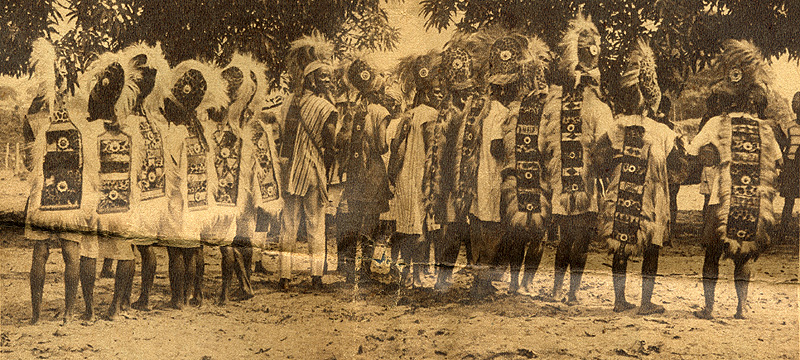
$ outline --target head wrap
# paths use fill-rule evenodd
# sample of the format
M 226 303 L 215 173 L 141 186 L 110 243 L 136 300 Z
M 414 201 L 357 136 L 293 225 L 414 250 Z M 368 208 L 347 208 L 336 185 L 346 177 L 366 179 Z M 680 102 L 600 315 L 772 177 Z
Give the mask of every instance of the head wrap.
M 323 67 L 330 66 L 334 53 L 334 47 L 320 32 L 315 32 L 310 35 L 304 36 L 292 43 L 287 55 L 286 63 L 287 71 L 291 77 L 291 89 L 295 92 L 301 90 L 306 76 Z

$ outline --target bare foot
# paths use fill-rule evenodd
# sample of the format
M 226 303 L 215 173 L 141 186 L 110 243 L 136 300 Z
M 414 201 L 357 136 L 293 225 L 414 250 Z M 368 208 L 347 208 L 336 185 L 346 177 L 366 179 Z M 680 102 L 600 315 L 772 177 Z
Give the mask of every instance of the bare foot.
M 91 312 L 85 312 L 80 316 L 80 320 L 85 321 L 93 321 L 94 317 L 94 314 Z M 65 315 L 65 323 L 67 318 Z
M 269 273 L 263 265 L 261 261 L 255 263 L 254 270 L 255 273 L 268 274 L 270 274 Z
M 140 298 L 140 299 L 135 302 L 131 304 L 131 308 L 136 309 L 142 311 L 150 311 L 151 309 L 150 305 L 148 300 Z
M 635 305 L 629 302 L 625 301 L 621 302 L 615 302 L 615 307 L 614 305 L 613 311 L 617 313 L 623 312 L 634 308 L 636 307 Z
M 217 301 L 216 304 L 218 306 L 224 306 L 227 302 L 228 299 L 227 296 L 220 296 Z
M 511 281 L 509 285 L 508 292 L 508 294 L 518 294 L 520 289 L 518 284 L 517 281 Z
M 189 305 L 196 306 L 194 307 L 198 307 L 202 306 L 203 300 L 203 298 L 201 297 L 195 296 L 189 301 Z
M 703 319 L 710 320 L 714 318 L 711 311 L 708 310 L 704 308 L 702 310 L 698 310 L 693 312 L 694 316 L 700 319 Z
M 107 318 L 109 321 L 113 321 L 117 319 L 118 318 L 119 310 L 119 309 L 114 306 L 110 306 L 107 313 Z
M 184 305 L 184 302 L 181 300 L 171 300 L 168 305 L 168 307 L 178 310 L 182 310 Z
M 735 319 L 746 319 L 746 317 L 744 316 L 742 311 L 737 311 L 735 315 L 734 316 Z
M 580 302 L 576 295 L 568 295 L 566 299 L 565 304 L 569 306 L 574 306 L 580 304 Z
M 661 314 L 665 312 L 665 308 L 661 305 L 656 304 L 652 303 L 644 303 L 646 304 L 642 304 L 637 312 L 638 315 L 640 315 Z
M 241 295 L 238 299 L 238 301 L 242 301 L 250 299 L 254 297 L 255 296 L 253 292 L 251 291 L 249 292 L 243 291 Z

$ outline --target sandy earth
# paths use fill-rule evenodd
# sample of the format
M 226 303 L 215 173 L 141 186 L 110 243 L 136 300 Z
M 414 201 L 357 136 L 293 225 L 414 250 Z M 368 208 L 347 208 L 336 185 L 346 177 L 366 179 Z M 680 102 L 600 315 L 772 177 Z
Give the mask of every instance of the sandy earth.
M 190 307 L 181 311 L 167 309 L 168 289 L 166 250 L 157 248 L 158 269 L 153 298 L 154 310 L 147 312 L 132 310 L 114 322 L 100 319 L 90 322 L 75 321 L 63 326 L 60 321 L 63 304 L 63 263 L 59 249 L 52 250 L 48 264 L 41 323 L 31 327 L 28 276 L 31 252 L 18 227 L 5 226 L 0 247 L 0 359 L 50 358 L 55 359 L 104 358 L 184 359 L 269 358 L 317 359 L 350 358 L 480 359 L 573 358 L 608 359 L 616 358 L 719 359 L 741 358 L 800 359 L 798 316 L 798 252 L 796 243 L 776 246 L 754 264 L 747 320 L 732 319 L 736 304 L 730 260 L 722 263 L 717 294 L 716 321 L 699 320 L 690 315 L 703 301 L 699 275 L 702 269 L 702 249 L 695 244 L 700 230 L 699 211 L 680 211 L 673 246 L 662 251 L 654 299 L 668 309 L 664 315 L 638 316 L 633 310 L 620 314 L 613 313 L 610 258 L 598 248 L 591 249 L 582 288 L 580 305 L 570 307 L 560 303 L 546 303 L 524 295 L 505 295 L 506 282 L 494 282 L 501 291 L 490 300 L 474 301 L 468 297 L 469 270 L 459 271 L 453 291 L 444 295 L 426 291 L 400 290 L 385 284 L 362 285 L 358 290 L 343 284 L 341 277 L 333 273 L 324 277 L 328 290 L 319 294 L 307 292 L 307 261 L 298 263 L 294 288 L 287 294 L 276 290 L 277 275 L 254 274 L 255 298 L 218 307 L 209 301 L 200 308 Z M 220 287 L 219 253 L 207 247 L 205 293 L 211 298 Z M 535 281 L 541 291 L 552 286 L 553 244 L 549 244 Z M 98 279 L 95 295 L 96 311 L 103 314 L 112 298 L 113 279 Z M 640 296 L 639 260 L 629 263 L 628 300 L 638 305 Z M 0 187 L 0 209 L 13 209 L 21 204 L 13 186 Z M 683 191 L 679 203 L 682 209 L 698 206 L 692 190 Z M 269 271 L 278 269 L 274 251 L 264 257 Z M 134 301 L 139 289 L 139 272 L 134 284 Z

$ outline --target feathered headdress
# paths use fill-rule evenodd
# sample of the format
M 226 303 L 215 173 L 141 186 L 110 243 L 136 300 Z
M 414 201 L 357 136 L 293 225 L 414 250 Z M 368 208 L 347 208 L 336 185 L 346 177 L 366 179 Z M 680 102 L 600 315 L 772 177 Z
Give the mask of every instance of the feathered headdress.
M 553 58 L 549 48 L 544 41 L 536 36 L 532 36 L 527 39 L 528 46 L 525 50 L 525 58 L 527 59 L 522 65 L 521 73 L 523 84 L 528 90 L 540 93 L 547 93 L 549 84 L 548 79 L 548 74 Z
M 432 50 L 427 53 L 420 55 L 412 55 L 402 58 L 396 66 L 394 72 L 398 77 L 400 90 L 408 96 L 413 96 L 418 91 L 431 87 L 438 78 L 439 68 L 441 61 L 441 57 L 439 51 Z
M 89 121 L 100 119 L 115 121 L 121 117 L 127 116 L 132 109 L 129 104 L 134 103 L 139 93 L 139 87 L 134 83 L 141 78 L 141 71 L 133 67 L 131 62 L 125 60 L 121 53 L 106 52 L 97 57 L 87 68 L 79 80 L 81 88 L 89 95 L 88 102 Z
M 346 69 L 345 73 L 345 80 L 362 94 L 377 90 L 383 84 L 383 80 L 381 76 L 374 65 L 367 56 L 359 54 L 359 55 L 354 56 L 352 60 L 344 64 Z
M 592 21 L 591 16 L 585 17 L 581 11 L 569 22 L 567 30 L 558 46 L 560 57 L 558 68 L 559 75 L 564 78 L 565 82 L 577 83 L 579 79 L 576 74 L 576 70 L 580 61 L 579 56 L 579 49 L 586 47 L 593 56 L 599 56 L 600 35 L 598 29 Z M 594 69 L 582 69 L 588 71 Z
M 486 72 L 487 82 L 491 84 L 503 85 L 515 82 L 520 79 L 521 65 L 525 59 L 525 51 L 528 46 L 528 40 L 522 36 L 505 36 L 492 43 L 490 50 L 490 56 L 486 65 Z
M 760 91 L 764 97 L 771 83 L 771 77 L 761 52 L 751 41 L 728 39 L 723 44 L 723 52 L 717 57 L 716 68 L 720 78 L 712 85 L 711 93 L 740 100 L 733 100 L 738 103 L 743 99 L 752 97 L 756 91 Z M 751 107 L 752 104 L 742 104 L 737 105 L 746 107 L 737 109 L 741 111 L 753 111 L 758 110 Z
M 259 114 L 261 111 L 265 103 L 269 85 L 266 79 L 266 69 L 265 65 L 248 55 L 237 53 L 233 57 L 231 62 L 228 66 L 235 66 L 247 72 L 247 75 L 253 83 L 255 87 L 254 90 L 255 92 L 249 105 L 248 108 L 254 114 Z
M 291 88 L 294 93 L 302 89 L 304 77 L 323 66 L 330 66 L 334 55 L 334 46 L 320 33 L 316 31 L 310 35 L 304 36 L 299 39 L 292 42 L 288 52 L 286 61 L 287 71 L 291 77 Z
M 211 109 L 218 109 L 224 107 L 229 103 L 229 99 L 226 93 L 226 83 L 222 78 L 219 70 L 195 60 L 186 60 L 177 65 L 173 70 L 170 78 L 168 82 L 169 86 L 167 97 L 173 97 L 187 110 L 191 111 L 193 110 L 198 118 L 203 118 L 207 116 L 207 111 Z
M 160 43 L 156 43 L 156 45 L 151 47 L 142 42 L 131 46 L 125 49 L 122 56 L 125 60 L 129 62 L 131 67 L 138 70 L 142 75 L 133 81 L 140 94 L 134 100 L 134 104 L 127 104 L 134 108 L 141 106 L 145 114 L 149 115 L 160 115 L 160 110 L 163 106 L 163 100 L 168 90 L 168 82 L 171 76 L 171 70 L 164 56 Z M 131 97 L 123 92 L 123 98 L 129 98 Z
M 661 92 L 658 84 L 656 72 L 655 58 L 653 52 L 644 39 L 639 38 L 624 59 L 624 68 L 620 80 L 620 84 L 621 88 L 638 85 L 646 107 L 652 117 L 658 113 L 658 109 L 661 98 Z
M 498 40 L 509 35 L 509 32 L 500 26 L 488 26 L 476 32 L 465 32 L 459 31 L 454 34 L 452 39 L 444 46 L 446 50 L 453 48 L 465 50 L 471 58 L 472 68 L 472 77 L 477 80 L 480 87 L 484 84 L 490 66 L 491 50 L 492 45 Z
M 222 77 L 227 83 L 227 92 L 231 102 L 228 106 L 227 116 L 227 123 L 234 127 L 241 128 L 249 117 L 248 112 L 253 113 L 260 112 L 260 106 L 256 107 L 252 106 L 259 89 L 257 73 L 262 73 L 263 79 L 263 69 L 251 57 L 236 53 L 231 62 L 222 72 Z M 263 96 L 257 101 L 263 102 Z
M 476 85 L 473 72 L 473 61 L 469 52 L 459 47 L 448 47 L 442 54 L 442 62 L 440 68 L 440 75 L 451 90 L 462 90 Z
M 54 104 L 56 89 L 62 87 L 70 92 L 70 96 L 75 94 L 75 85 L 78 83 L 76 62 L 74 54 L 68 50 L 54 46 L 50 41 L 44 38 L 39 38 L 32 43 L 32 50 L 29 62 L 29 67 L 33 69 L 32 77 L 37 87 L 37 97 L 44 97 L 50 111 L 54 111 Z

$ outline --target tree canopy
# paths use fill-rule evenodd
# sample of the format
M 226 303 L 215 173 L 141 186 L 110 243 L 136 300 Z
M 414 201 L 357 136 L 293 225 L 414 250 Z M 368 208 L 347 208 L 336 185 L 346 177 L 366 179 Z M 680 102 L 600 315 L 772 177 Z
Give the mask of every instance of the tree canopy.
M 792 59 L 800 58 L 800 27 L 796 24 L 800 16 L 800 1 L 793 0 L 589 0 L 421 0 L 427 27 L 442 30 L 454 24 L 462 31 L 474 31 L 487 25 L 498 24 L 530 34 L 539 36 L 552 47 L 557 44 L 569 21 L 580 8 L 594 20 L 603 35 L 604 54 L 601 66 L 605 74 L 613 73 L 619 66 L 618 56 L 641 35 L 650 41 L 657 59 L 659 81 L 663 89 L 676 95 L 681 91 L 688 77 L 707 66 L 721 48 L 721 42 L 727 38 L 752 39 L 767 57 L 789 54 Z
M 110 50 L 118 50 L 139 41 L 150 43 L 161 42 L 167 58 L 172 64 L 188 59 L 198 59 L 225 63 L 236 50 L 248 52 L 267 64 L 273 81 L 278 79 L 283 69 L 283 59 L 291 41 L 315 30 L 325 35 L 335 43 L 340 53 L 355 50 L 392 50 L 399 37 L 398 30 L 388 24 L 388 17 L 377 0 L 61 0 L 66 9 L 66 16 L 62 18 L 58 9 L 58 0 L 20 0 L 13 4 L 5 4 L 0 19 L 0 73 L 16 75 L 26 72 L 31 43 L 35 38 L 55 34 L 55 25 L 63 22 L 74 23 L 74 27 L 62 35 L 60 43 L 75 50 L 83 67 L 99 53 Z

